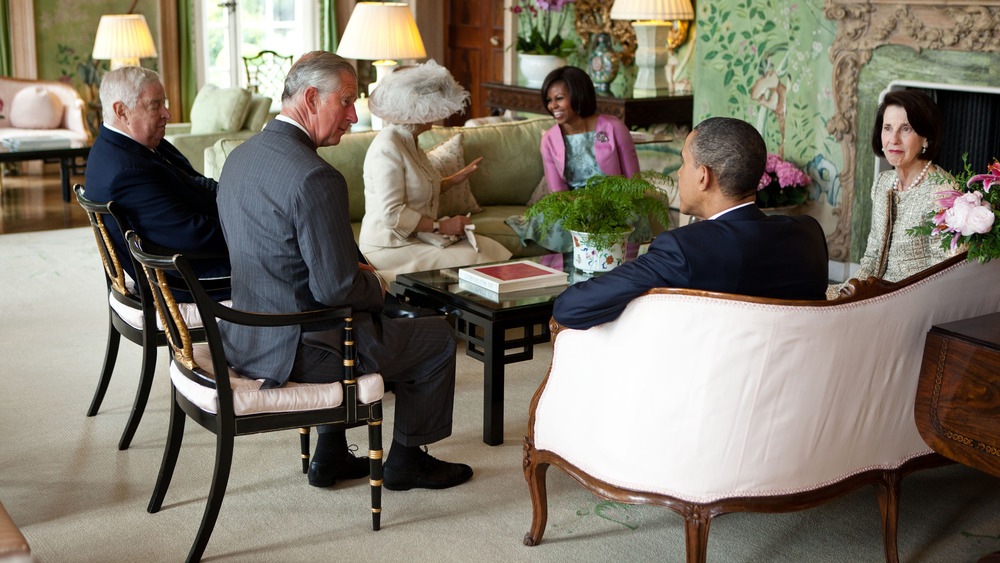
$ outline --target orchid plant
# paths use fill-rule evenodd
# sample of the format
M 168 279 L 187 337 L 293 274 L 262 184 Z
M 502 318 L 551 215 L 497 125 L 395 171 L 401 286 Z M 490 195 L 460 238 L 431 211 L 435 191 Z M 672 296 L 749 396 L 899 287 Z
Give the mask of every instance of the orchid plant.
M 768 153 L 764 172 L 758 184 L 756 201 L 759 208 L 769 208 L 799 205 L 805 202 L 807 198 L 807 186 L 813 181 L 810 177 L 791 163 L 783 160 L 776 154 Z
M 517 51 L 526 54 L 549 55 L 565 57 L 574 51 L 575 46 L 572 40 L 563 38 L 561 34 L 570 10 L 566 6 L 576 0 L 516 0 L 510 10 L 518 17 L 518 37 L 516 47 Z
M 986 174 L 974 174 L 969 163 L 963 158 L 965 171 L 956 178 L 960 189 L 938 192 L 938 209 L 932 212 L 927 221 L 907 231 L 911 236 L 941 236 L 941 246 L 953 252 L 957 251 L 960 245 L 968 249 L 968 261 L 977 260 L 984 263 L 1000 256 L 1000 180 L 1000 161 L 996 160 L 988 166 Z

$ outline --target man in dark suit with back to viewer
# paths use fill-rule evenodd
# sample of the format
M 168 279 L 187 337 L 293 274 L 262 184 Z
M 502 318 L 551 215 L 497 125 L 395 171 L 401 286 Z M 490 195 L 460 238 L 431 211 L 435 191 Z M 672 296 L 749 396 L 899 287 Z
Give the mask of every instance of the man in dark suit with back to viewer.
M 818 222 L 810 216 L 767 216 L 755 204 L 757 186 L 765 168 L 766 146 L 760 135 L 751 125 L 738 119 L 717 117 L 702 121 L 688 136 L 682 151 L 682 165 L 678 172 L 678 184 L 681 212 L 704 220 L 662 233 L 655 238 L 647 253 L 597 278 L 570 286 L 555 302 L 553 314 L 556 321 L 569 328 L 584 329 L 616 319 L 632 299 L 655 287 L 686 288 L 770 298 L 824 300 L 828 277 L 828 253 L 824 235 Z
M 318 147 L 336 145 L 357 119 L 354 107 L 358 89 L 356 71 L 346 60 L 326 51 L 314 51 L 299 58 L 285 78 L 281 114 L 229 155 L 220 176 L 219 209 L 232 263 L 232 295 L 234 308 L 261 313 L 291 313 L 346 305 L 352 307 L 360 373 L 378 372 L 393 388 L 395 399 L 394 437 L 385 463 L 383 485 L 392 491 L 419 488 L 441 489 L 461 484 L 473 476 L 470 466 L 436 460 L 421 447 L 451 435 L 455 377 L 455 339 L 449 324 L 440 317 L 390 318 L 382 314 L 385 289 L 372 267 L 362 263 L 350 223 L 348 193 L 344 176 L 316 153 Z M 307 332 L 297 327 L 254 327 L 226 324 L 221 327 L 228 356 L 239 373 L 255 379 L 266 379 L 265 387 L 277 387 L 289 381 L 312 383 L 340 381 L 343 372 L 341 327 L 320 325 Z M 319 438 L 307 477 L 311 485 L 332 486 L 337 479 L 357 479 L 368 475 L 368 460 L 348 454 L 344 429 L 326 425 L 319 429 Z
M 166 105 L 164 88 L 156 72 L 141 67 L 130 66 L 112 70 L 102 80 L 100 91 L 104 120 L 89 154 L 85 176 L 86 198 L 99 202 L 115 201 L 124 209 L 132 226 L 145 241 L 187 254 L 210 254 L 225 256 L 227 249 L 216 206 L 217 183 L 194 170 L 187 159 L 163 137 L 171 115 Z M 229 274 L 229 263 L 225 258 L 198 260 L 194 265 L 202 276 L 224 276 Z M 110 235 L 121 257 L 128 257 L 127 246 L 112 218 L 108 218 Z M 134 277 L 130 260 L 123 260 L 123 267 Z

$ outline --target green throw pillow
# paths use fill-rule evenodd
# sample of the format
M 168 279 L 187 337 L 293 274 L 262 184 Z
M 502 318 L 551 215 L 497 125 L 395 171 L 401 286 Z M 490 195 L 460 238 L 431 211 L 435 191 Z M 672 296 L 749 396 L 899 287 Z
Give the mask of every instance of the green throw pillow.
M 241 129 L 250 107 L 251 95 L 249 91 L 241 88 L 219 88 L 211 84 L 206 84 L 197 95 L 191 108 L 191 134 L 201 134 L 225 132 L 234 132 Z

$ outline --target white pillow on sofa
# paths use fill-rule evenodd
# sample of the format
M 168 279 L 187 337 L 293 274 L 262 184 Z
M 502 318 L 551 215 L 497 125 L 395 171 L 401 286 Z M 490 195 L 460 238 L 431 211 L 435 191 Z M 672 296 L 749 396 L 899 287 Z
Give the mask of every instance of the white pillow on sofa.
M 250 107 L 251 94 L 248 90 L 240 88 L 220 88 L 211 84 L 206 84 L 198 93 L 193 103 L 191 111 L 191 134 L 201 134 L 239 131 L 242 127 Z
M 29 86 L 18 91 L 11 102 L 9 118 L 11 127 L 26 129 L 51 129 L 58 128 L 62 121 L 64 105 L 57 95 L 42 86 Z
M 442 177 L 452 176 L 466 166 L 462 144 L 464 134 L 460 132 L 426 152 L 429 158 Z M 439 216 L 450 216 L 464 215 L 468 213 L 480 213 L 482 209 L 471 192 L 468 179 L 441 194 L 439 204 Z

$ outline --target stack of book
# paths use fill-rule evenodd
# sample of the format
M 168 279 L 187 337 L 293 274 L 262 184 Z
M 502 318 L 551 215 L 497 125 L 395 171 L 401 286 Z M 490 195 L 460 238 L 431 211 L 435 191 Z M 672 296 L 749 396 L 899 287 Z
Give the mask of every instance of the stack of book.
M 522 260 L 500 264 L 467 267 L 459 269 L 460 288 L 488 298 L 497 298 L 510 293 L 569 284 L 567 272 L 545 266 L 529 260 Z
M 24 151 L 54 149 L 70 148 L 73 142 L 68 138 L 60 136 L 36 136 L 34 137 L 19 137 L 4 139 L 2 144 L 12 151 Z

